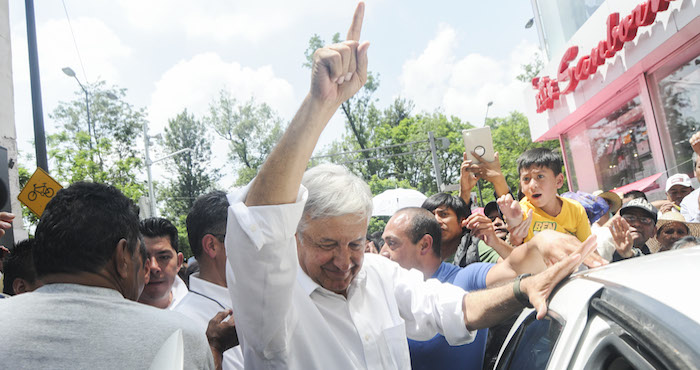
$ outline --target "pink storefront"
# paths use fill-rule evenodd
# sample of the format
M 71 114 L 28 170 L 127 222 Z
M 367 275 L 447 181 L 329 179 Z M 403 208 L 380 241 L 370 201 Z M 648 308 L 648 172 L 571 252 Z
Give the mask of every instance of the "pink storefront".
M 663 185 L 667 177 L 676 173 L 685 173 L 693 177 L 692 152 L 687 139 L 700 128 L 700 0 L 532 0 L 535 18 L 545 59 L 545 68 L 525 93 L 533 141 L 559 139 L 564 153 L 569 183 L 572 189 L 586 191 L 638 188 L 645 189 L 652 200 L 663 197 Z

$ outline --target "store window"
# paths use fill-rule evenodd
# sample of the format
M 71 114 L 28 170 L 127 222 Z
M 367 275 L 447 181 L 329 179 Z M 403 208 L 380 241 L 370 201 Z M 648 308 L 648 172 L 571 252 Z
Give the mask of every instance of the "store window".
M 549 58 L 562 52 L 566 44 L 600 6 L 605 0 L 537 0 L 537 9 L 539 13 Z
M 610 190 L 655 174 L 659 172 L 654 163 L 642 107 L 638 95 L 599 121 L 563 135 L 569 167 L 573 166 L 579 174 L 579 185 L 585 190 L 592 191 L 597 189 Z M 585 179 L 580 176 L 581 173 L 586 173 Z M 590 181 L 584 185 L 580 181 Z
M 700 129 L 700 56 L 696 50 L 691 59 L 683 58 L 684 63 L 679 66 L 673 66 L 662 68 L 653 75 L 650 85 L 655 87 L 657 91 L 652 90 L 662 146 L 669 175 L 677 173 L 685 173 L 693 177 L 694 173 L 692 162 L 692 149 L 688 141 L 691 136 Z

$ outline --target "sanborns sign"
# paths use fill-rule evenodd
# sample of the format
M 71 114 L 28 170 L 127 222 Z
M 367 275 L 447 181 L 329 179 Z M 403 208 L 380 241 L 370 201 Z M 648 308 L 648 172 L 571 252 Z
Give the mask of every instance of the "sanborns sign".
M 657 13 L 667 10 L 672 0 L 649 0 L 636 6 L 632 12 L 621 20 L 619 13 L 613 13 L 608 16 L 607 23 L 607 36 L 606 40 L 601 41 L 591 50 L 590 54 L 582 56 L 575 65 L 569 63 L 574 61 L 578 54 L 578 46 L 571 46 L 564 54 L 559 65 L 557 78 L 553 79 L 548 76 L 533 78 L 532 83 L 533 87 L 538 91 L 536 95 L 537 112 L 540 113 L 553 108 L 554 102 L 559 99 L 561 95 L 568 94 L 575 90 L 579 82 L 587 79 L 590 75 L 594 74 L 599 66 L 604 64 L 606 59 L 614 57 L 617 51 L 621 50 L 626 42 L 631 41 L 636 37 L 638 28 L 653 24 Z M 564 83 L 568 82 L 564 88 L 559 87 L 559 82 Z

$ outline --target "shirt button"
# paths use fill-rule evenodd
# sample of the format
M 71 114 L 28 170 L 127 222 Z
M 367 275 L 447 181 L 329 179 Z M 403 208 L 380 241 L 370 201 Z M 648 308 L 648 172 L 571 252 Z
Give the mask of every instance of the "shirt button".
M 365 335 L 365 338 L 364 338 L 366 342 L 369 342 L 370 341 L 370 337 L 369 335 Z
M 258 230 L 257 225 L 252 225 L 251 227 L 251 231 L 254 232 L 256 232 Z

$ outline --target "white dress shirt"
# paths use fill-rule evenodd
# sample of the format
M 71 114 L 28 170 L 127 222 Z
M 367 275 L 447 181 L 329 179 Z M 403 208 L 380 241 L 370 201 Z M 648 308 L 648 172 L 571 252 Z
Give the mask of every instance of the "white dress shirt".
M 700 187 L 687 195 L 681 202 L 681 213 L 684 217 L 687 222 L 700 222 L 700 208 L 698 204 L 698 199 L 700 196 Z
M 209 321 L 219 312 L 227 309 L 231 309 L 231 299 L 227 288 L 199 278 L 199 272 L 190 275 L 190 291 L 174 309 L 188 317 L 205 332 Z M 223 352 L 223 369 L 243 369 L 243 357 L 240 345 Z
M 229 196 L 229 209 L 226 242 L 227 257 L 231 268 L 226 271 L 240 340 L 243 346 L 246 369 L 410 369 L 409 351 L 406 338 L 428 340 L 439 332 L 453 345 L 465 344 L 473 340 L 476 333 L 467 330 L 463 321 L 462 302 L 465 292 L 456 286 L 441 283 L 434 279 L 424 281 L 422 273 L 416 270 L 408 271 L 382 256 L 366 254 L 361 269 L 348 288 L 347 297 L 327 290 L 315 283 L 299 267 L 294 235 L 308 195 L 302 185 L 295 203 L 270 206 L 246 207 L 243 202 L 248 191 L 246 187 Z
M 173 310 L 181 301 L 188 293 L 188 287 L 180 277 L 176 274 L 173 284 L 171 288 L 172 299 L 169 305 L 166 309 Z

